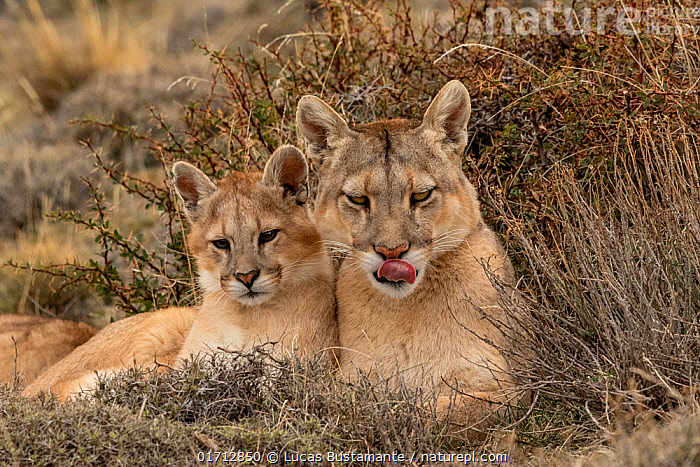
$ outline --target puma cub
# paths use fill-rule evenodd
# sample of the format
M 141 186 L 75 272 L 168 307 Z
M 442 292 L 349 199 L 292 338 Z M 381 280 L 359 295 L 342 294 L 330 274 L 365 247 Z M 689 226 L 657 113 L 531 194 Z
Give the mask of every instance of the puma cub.
M 321 239 L 304 205 L 308 194 L 307 182 L 308 168 L 303 153 L 293 146 L 283 146 L 274 152 L 263 173 L 235 173 L 215 185 L 200 171 L 187 163 L 179 162 L 174 165 L 175 185 L 185 204 L 187 215 L 193 225 L 188 239 L 190 250 L 197 259 L 200 285 L 204 291 L 204 302 L 180 353 L 182 360 L 203 350 L 221 347 L 244 350 L 265 342 L 277 342 L 276 351 L 286 353 L 296 350 L 309 356 L 337 345 L 333 275 L 330 259 L 321 243 Z
M 315 211 L 316 223 L 326 243 L 346 254 L 337 279 L 337 297 L 341 371 L 348 377 L 359 370 L 387 379 L 399 373 L 409 385 L 435 390 L 439 411 L 448 409 L 451 388 L 462 394 L 451 419 L 474 426 L 490 413 L 489 403 L 503 400 L 500 389 L 511 385 L 506 361 L 491 343 L 503 345 L 502 336 L 478 308 L 495 320 L 503 319 L 496 292 L 482 265 L 486 264 L 499 276 L 511 281 L 513 269 L 498 239 L 482 219 L 476 192 L 461 170 L 461 157 L 467 141 L 466 127 L 471 111 L 469 93 L 459 81 L 451 81 L 437 94 L 420 122 L 401 120 L 381 121 L 349 128 L 345 120 L 319 98 L 305 95 L 299 102 L 296 123 L 310 160 L 318 167 L 320 182 Z
M 20 385 L 24 386 L 32 381 L 45 370 L 68 354 L 77 347 L 84 343 L 97 333 L 96 329 L 85 323 L 27 315 L 6 314 L 0 316 L 0 384 L 5 383 L 12 386 L 16 369 Z
M 316 353 L 337 345 L 337 330 L 330 261 L 303 204 L 307 194 L 307 166 L 301 151 L 291 146 L 284 146 L 275 151 L 263 173 L 233 173 L 215 184 L 202 172 L 186 162 L 177 162 L 173 168 L 175 188 L 184 202 L 187 216 L 191 224 L 188 245 L 198 264 L 199 283 L 204 292 L 203 304 L 197 308 L 172 308 L 133 316 L 112 324 L 45 373 L 25 390 L 26 395 L 47 389 L 63 400 L 76 392 L 94 387 L 97 372 L 106 373 L 132 366 L 150 366 L 156 362 L 172 366 L 201 351 L 225 347 L 236 350 L 247 350 L 260 343 L 277 342 L 275 351 L 287 353 L 297 350 L 306 354 Z

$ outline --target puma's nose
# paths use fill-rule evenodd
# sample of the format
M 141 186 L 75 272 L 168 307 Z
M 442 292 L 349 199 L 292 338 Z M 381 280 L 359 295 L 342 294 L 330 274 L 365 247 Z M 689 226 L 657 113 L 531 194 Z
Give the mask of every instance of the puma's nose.
M 374 248 L 376 252 L 382 256 L 385 260 L 390 259 L 399 259 L 405 252 L 409 250 L 411 244 L 403 244 L 393 248 L 389 248 L 382 245 L 375 245 Z
M 247 288 L 251 288 L 255 280 L 259 276 L 260 270 L 256 270 L 245 273 L 237 273 L 233 276 L 240 282 L 244 284 Z

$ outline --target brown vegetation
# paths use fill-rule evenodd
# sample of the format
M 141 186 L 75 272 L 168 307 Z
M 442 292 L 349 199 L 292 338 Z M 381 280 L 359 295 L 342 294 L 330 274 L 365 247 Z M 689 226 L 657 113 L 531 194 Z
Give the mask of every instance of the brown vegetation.
M 119 308 L 132 313 L 191 299 L 191 270 L 183 254 L 181 222 L 160 168 L 185 158 L 212 175 L 261 165 L 278 144 L 295 141 L 294 111 L 299 97 L 308 93 L 324 97 L 351 122 L 397 117 L 416 118 L 444 83 L 457 78 L 468 86 L 474 105 L 464 169 L 479 191 L 484 215 L 508 246 L 518 276 L 517 293 L 504 289 L 503 302 L 510 317 L 498 325 L 523 351 L 504 353 L 533 394 L 533 404 L 515 409 L 480 449 L 513 450 L 511 461 L 569 465 L 574 462 L 646 465 L 697 465 L 698 378 L 700 374 L 700 255 L 698 123 L 698 35 L 683 26 L 691 12 L 661 18 L 674 34 L 651 36 L 644 30 L 627 37 L 611 29 L 600 35 L 483 36 L 486 4 L 451 4 L 439 15 L 416 15 L 405 2 L 327 2 L 314 9 L 311 24 L 300 35 L 262 42 L 243 53 L 202 45 L 201 50 L 213 62 L 214 73 L 176 122 L 167 116 L 131 123 L 127 119 L 86 126 L 88 132 L 116 132 L 113 154 L 97 151 L 99 172 L 114 180 L 120 188 L 85 190 L 82 202 L 93 200 L 94 211 L 66 212 L 56 217 L 81 225 L 99 240 L 96 260 L 44 269 L 59 278 L 92 286 Z M 110 412 L 99 403 L 81 402 L 58 409 L 49 402 L 34 404 L 4 392 L 0 431 L 18 434 L 2 440 L 0 452 L 13 460 L 48 454 L 47 445 L 69 458 L 77 458 L 77 448 L 67 442 L 79 430 L 90 439 L 108 439 L 111 416 L 135 430 L 107 459 L 123 459 L 161 444 L 184 454 L 211 446 L 280 446 L 300 452 L 341 446 L 370 453 L 392 448 L 464 450 L 423 426 L 424 413 L 415 408 L 416 396 L 361 387 L 346 388 L 321 376 L 290 381 L 283 370 L 266 379 L 273 389 L 244 387 L 235 395 L 237 381 L 252 381 L 196 368 L 157 382 L 128 374 L 96 398 L 123 406 Z M 130 192 L 154 209 L 147 225 L 166 226 L 140 236 L 140 224 L 121 232 L 110 210 L 130 198 Z M 135 174 L 110 161 L 121 161 L 126 148 L 136 148 L 154 169 Z M 56 437 L 29 427 L 45 418 L 68 428 Z M 606 446 L 618 453 L 584 460 L 585 456 Z M 663 446 L 652 444 L 648 432 L 669 434 Z M 204 403 L 193 400 L 194 395 L 222 395 Z M 165 433 L 175 433 L 190 444 L 177 444 Z M 613 2 L 594 1 L 587 6 L 617 7 Z M 217 415 L 196 418 L 202 408 Z M 317 413 L 312 401 L 328 403 Z

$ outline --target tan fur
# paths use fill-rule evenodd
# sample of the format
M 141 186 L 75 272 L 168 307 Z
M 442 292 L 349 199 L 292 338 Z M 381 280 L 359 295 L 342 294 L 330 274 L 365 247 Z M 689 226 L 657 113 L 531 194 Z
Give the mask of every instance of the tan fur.
M 19 385 L 23 387 L 52 365 L 60 360 L 97 333 L 97 329 L 84 323 L 36 316 L 7 314 L 0 316 L 0 384 L 4 383 L 12 387 L 14 383 L 15 369 L 19 378 Z
M 264 173 L 233 173 L 215 185 L 198 169 L 181 161 L 174 166 L 175 185 L 185 204 L 187 216 L 192 222 L 187 244 L 197 261 L 200 285 L 204 292 L 203 304 L 197 308 L 172 308 L 134 316 L 112 324 L 45 373 L 25 390 L 26 395 L 48 390 L 64 400 L 76 392 L 94 387 L 96 379 L 95 372 L 107 373 L 133 366 L 149 368 L 159 364 L 173 366 L 194 354 L 223 347 L 234 350 L 247 350 L 258 344 L 277 341 L 276 352 L 288 354 L 296 350 L 309 356 L 337 346 L 337 328 L 330 261 L 303 203 L 306 198 L 307 166 L 301 151 L 285 145 L 272 156 Z M 260 271 L 249 290 L 236 277 L 251 271 Z M 260 234 L 277 230 L 273 240 L 262 242 Z M 230 248 L 218 248 L 214 242 L 226 241 Z
M 73 351 L 72 353 L 50 368 L 24 390 L 23 394 L 30 395 L 43 391 L 53 393 L 61 400 L 66 400 L 79 391 L 93 388 L 96 380 L 95 373 L 105 374 L 134 366 L 141 368 L 153 368 L 156 363 L 170 366 L 174 365 L 180 349 L 196 315 L 195 308 L 167 308 L 166 309 L 132 316 L 113 323 L 103 329 L 93 338 Z
M 345 255 L 337 282 L 338 321 L 341 348 L 340 361 L 342 373 L 351 377 L 359 371 L 390 379 L 399 373 L 409 385 L 435 391 L 440 411 L 446 412 L 452 387 L 465 394 L 459 398 L 453 421 L 475 424 L 488 414 L 489 402 L 504 399 L 498 390 L 512 385 L 505 360 L 491 343 L 504 344 L 501 333 L 482 316 L 482 312 L 496 320 L 503 318 L 495 290 L 482 264 L 509 281 L 513 277 L 512 267 L 498 239 L 482 219 L 475 191 L 461 171 L 461 155 L 467 142 L 466 127 L 470 112 L 469 94 L 460 82 L 448 82 L 429 107 L 422 122 L 398 120 L 371 123 L 350 129 L 342 118 L 320 100 L 307 95 L 300 102 L 296 120 L 309 157 L 319 166 L 320 185 L 315 214 L 318 227 L 331 249 Z M 375 275 L 385 259 L 378 252 L 409 246 L 399 258 L 413 265 L 418 274 L 413 285 L 405 281 L 380 282 Z M 433 189 L 425 202 L 412 202 L 410 197 Z M 367 205 L 354 204 L 348 197 L 365 197 Z
M 330 261 L 305 207 L 300 204 L 306 199 L 307 169 L 305 159 L 298 149 L 286 145 L 276 151 L 277 158 L 270 159 L 263 177 L 258 173 L 236 173 L 219 183 L 218 190 L 202 202 L 192 216 L 196 217 L 189 238 L 190 249 L 198 259 L 201 286 L 206 293 L 198 318 L 181 352 L 181 359 L 201 351 L 221 347 L 245 351 L 258 343 L 277 342 L 276 351 L 289 354 L 294 350 L 310 355 L 337 345 L 337 328 L 334 315 L 335 309 L 332 273 Z M 255 299 L 239 298 L 247 290 L 235 278 L 236 273 L 246 273 L 252 270 L 260 270 L 261 290 L 270 290 L 269 294 Z M 260 232 L 278 230 L 277 236 L 269 243 L 257 245 Z M 230 251 L 223 251 L 214 247 L 211 240 L 226 237 L 232 246 Z

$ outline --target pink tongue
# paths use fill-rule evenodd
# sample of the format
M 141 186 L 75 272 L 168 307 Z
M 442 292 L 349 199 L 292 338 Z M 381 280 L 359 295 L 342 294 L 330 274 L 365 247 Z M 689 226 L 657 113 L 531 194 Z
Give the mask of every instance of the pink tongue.
M 416 278 L 416 272 L 412 265 L 404 261 L 396 259 L 391 259 L 384 261 L 384 262 L 377 271 L 377 277 L 386 279 L 393 282 L 404 281 L 413 284 Z

